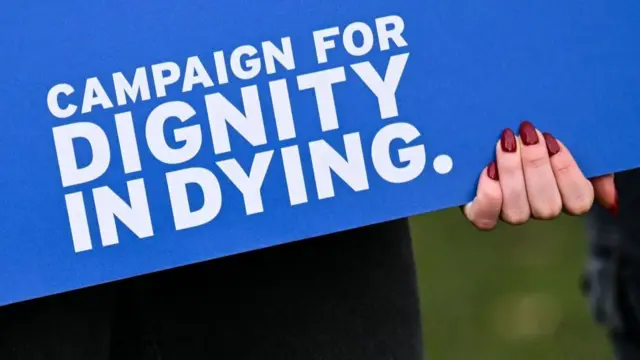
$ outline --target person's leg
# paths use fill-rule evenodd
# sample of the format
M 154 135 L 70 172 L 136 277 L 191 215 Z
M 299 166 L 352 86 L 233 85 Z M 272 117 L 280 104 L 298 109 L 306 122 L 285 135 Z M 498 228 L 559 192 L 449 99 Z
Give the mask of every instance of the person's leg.
M 0 308 L 0 360 L 109 360 L 110 321 L 111 322 L 113 298 L 113 285 L 105 285 L 66 293 L 6 306 Z
M 615 354 L 617 360 L 635 360 L 640 359 L 640 273 L 631 269 L 639 267 L 639 263 L 632 267 L 629 267 L 622 264 L 623 270 L 620 277 L 618 297 L 619 307 L 622 323 L 620 327 L 610 332 L 610 336 L 613 346 Z
M 638 345 L 639 339 L 636 335 L 631 335 L 627 333 L 611 333 L 610 336 L 610 340 L 613 347 L 614 355 L 616 360 L 636 360 L 640 359 L 640 349 Z
M 636 360 L 640 359 L 640 334 L 636 331 L 614 331 L 609 334 L 610 341 L 612 345 L 616 360 Z
M 140 308 L 146 328 L 143 338 L 147 340 L 142 350 L 133 343 L 135 359 L 198 359 L 253 360 L 258 359 L 303 360 L 326 359 L 337 360 L 422 359 L 419 306 L 410 236 L 406 219 L 329 236 L 317 238 L 234 256 L 136 279 L 135 288 L 141 291 Z
M 616 186 L 620 201 L 618 214 L 614 215 L 596 203 L 586 217 L 586 225 L 588 245 L 588 263 L 586 275 L 586 294 L 590 301 L 592 312 L 596 321 L 608 332 L 617 360 L 640 359 L 640 224 L 637 219 L 640 214 L 640 168 L 615 174 Z

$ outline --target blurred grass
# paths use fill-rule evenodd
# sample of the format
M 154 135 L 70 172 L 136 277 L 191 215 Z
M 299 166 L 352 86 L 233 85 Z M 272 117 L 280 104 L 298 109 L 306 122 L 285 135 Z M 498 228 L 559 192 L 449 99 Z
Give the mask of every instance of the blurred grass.
M 579 276 L 583 267 L 585 248 L 581 219 L 568 217 L 548 222 L 538 222 L 516 227 L 501 224 L 494 232 L 480 232 L 464 220 L 457 208 L 412 218 L 412 226 L 422 304 L 423 329 L 428 360 L 574 360 L 602 360 L 613 359 L 605 335 L 593 322 L 587 309 L 588 304 L 579 291 Z

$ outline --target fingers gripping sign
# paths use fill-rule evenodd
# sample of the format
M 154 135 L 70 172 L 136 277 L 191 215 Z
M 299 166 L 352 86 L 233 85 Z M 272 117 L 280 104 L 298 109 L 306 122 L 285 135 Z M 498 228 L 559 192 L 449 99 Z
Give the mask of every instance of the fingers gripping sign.
M 496 158 L 499 172 L 502 176 L 500 181 L 503 197 L 501 216 L 506 222 L 514 224 L 520 224 L 525 222 L 529 219 L 531 214 L 528 200 L 521 156 L 522 154 L 522 147 L 519 140 L 510 129 L 505 129 L 502 134 L 499 142 L 496 148 Z
M 543 220 L 552 219 L 560 215 L 563 205 L 560 193 L 546 145 L 542 135 L 530 122 L 524 121 L 520 128 L 520 137 L 522 168 L 524 174 L 525 184 L 528 202 L 531 210 L 531 214 L 534 218 Z
M 564 210 L 571 215 L 583 215 L 592 207 L 594 200 L 594 188 L 591 182 L 585 178 L 577 164 L 568 149 L 559 141 L 554 138 L 551 134 L 545 133 L 544 136 L 550 158 L 551 165 L 562 199 Z
M 492 161 L 483 171 L 480 177 L 476 196 L 473 201 L 466 205 L 463 209 L 466 217 L 480 230 L 492 230 L 496 225 L 502 208 L 503 198 L 502 192 L 499 181 L 499 176 L 496 162 Z
M 594 186 L 583 174 L 567 148 L 549 133 L 542 133 L 529 122 L 525 121 L 520 125 L 518 137 L 509 129 L 504 130 L 496 146 L 496 160 L 492 162 L 482 171 L 478 184 L 477 194 L 473 201 L 464 207 L 465 216 L 480 230 L 492 230 L 500 219 L 510 224 L 523 224 L 531 218 L 545 220 L 556 218 L 563 210 L 570 215 L 582 215 L 590 209 L 594 200 Z M 609 185 L 608 178 L 599 182 Z M 607 190 L 611 186 L 599 186 Z

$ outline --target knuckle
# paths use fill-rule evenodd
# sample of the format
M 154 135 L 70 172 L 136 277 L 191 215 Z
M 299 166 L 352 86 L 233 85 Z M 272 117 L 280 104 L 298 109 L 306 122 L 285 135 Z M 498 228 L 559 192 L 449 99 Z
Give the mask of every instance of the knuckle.
M 478 230 L 487 231 L 494 229 L 496 225 L 496 221 L 487 219 L 478 219 L 473 221 L 472 222 L 472 223 Z
M 525 223 L 529 220 L 530 216 L 530 212 L 523 210 L 512 210 L 503 212 L 502 217 L 503 221 L 512 225 L 521 225 Z
M 501 182 L 502 181 L 508 178 L 512 178 L 518 176 L 518 175 L 523 173 L 522 166 L 519 162 L 517 163 L 506 163 L 501 165 L 499 169 Z
M 583 215 L 590 211 L 593 205 L 594 199 L 592 194 L 590 195 L 587 193 L 581 193 L 576 199 L 566 204 L 565 207 L 566 210 L 569 214 L 579 216 Z
M 567 212 L 572 215 L 579 216 L 585 215 L 585 214 L 589 212 L 592 207 L 592 203 L 588 203 L 584 202 L 583 203 L 577 204 L 570 206 L 567 207 Z
M 532 209 L 533 216 L 537 219 L 544 220 L 549 220 L 553 219 L 557 217 L 561 214 L 562 210 L 562 202 L 558 202 L 550 206 L 546 206 L 536 209 Z
M 483 190 L 478 196 L 485 207 L 495 208 L 499 209 L 502 205 L 502 193 L 500 189 L 496 188 L 497 189 Z
M 573 168 L 573 164 L 571 162 L 567 161 L 557 161 L 554 165 L 556 176 L 561 176 L 565 174 L 567 174 L 571 172 Z
M 537 169 L 546 166 L 549 162 L 548 156 L 536 155 L 537 156 L 533 156 L 525 157 L 523 160 L 523 165 L 528 168 L 533 169 Z

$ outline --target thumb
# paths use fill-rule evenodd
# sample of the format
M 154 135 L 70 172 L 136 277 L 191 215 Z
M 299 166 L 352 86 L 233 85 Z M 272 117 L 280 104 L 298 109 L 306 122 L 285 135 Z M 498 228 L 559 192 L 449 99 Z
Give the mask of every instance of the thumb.
M 594 188 L 595 196 L 595 200 L 603 207 L 609 210 L 613 215 L 617 215 L 619 208 L 617 191 L 615 187 L 614 178 L 614 174 L 608 174 L 610 175 L 605 175 L 591 179 Z

